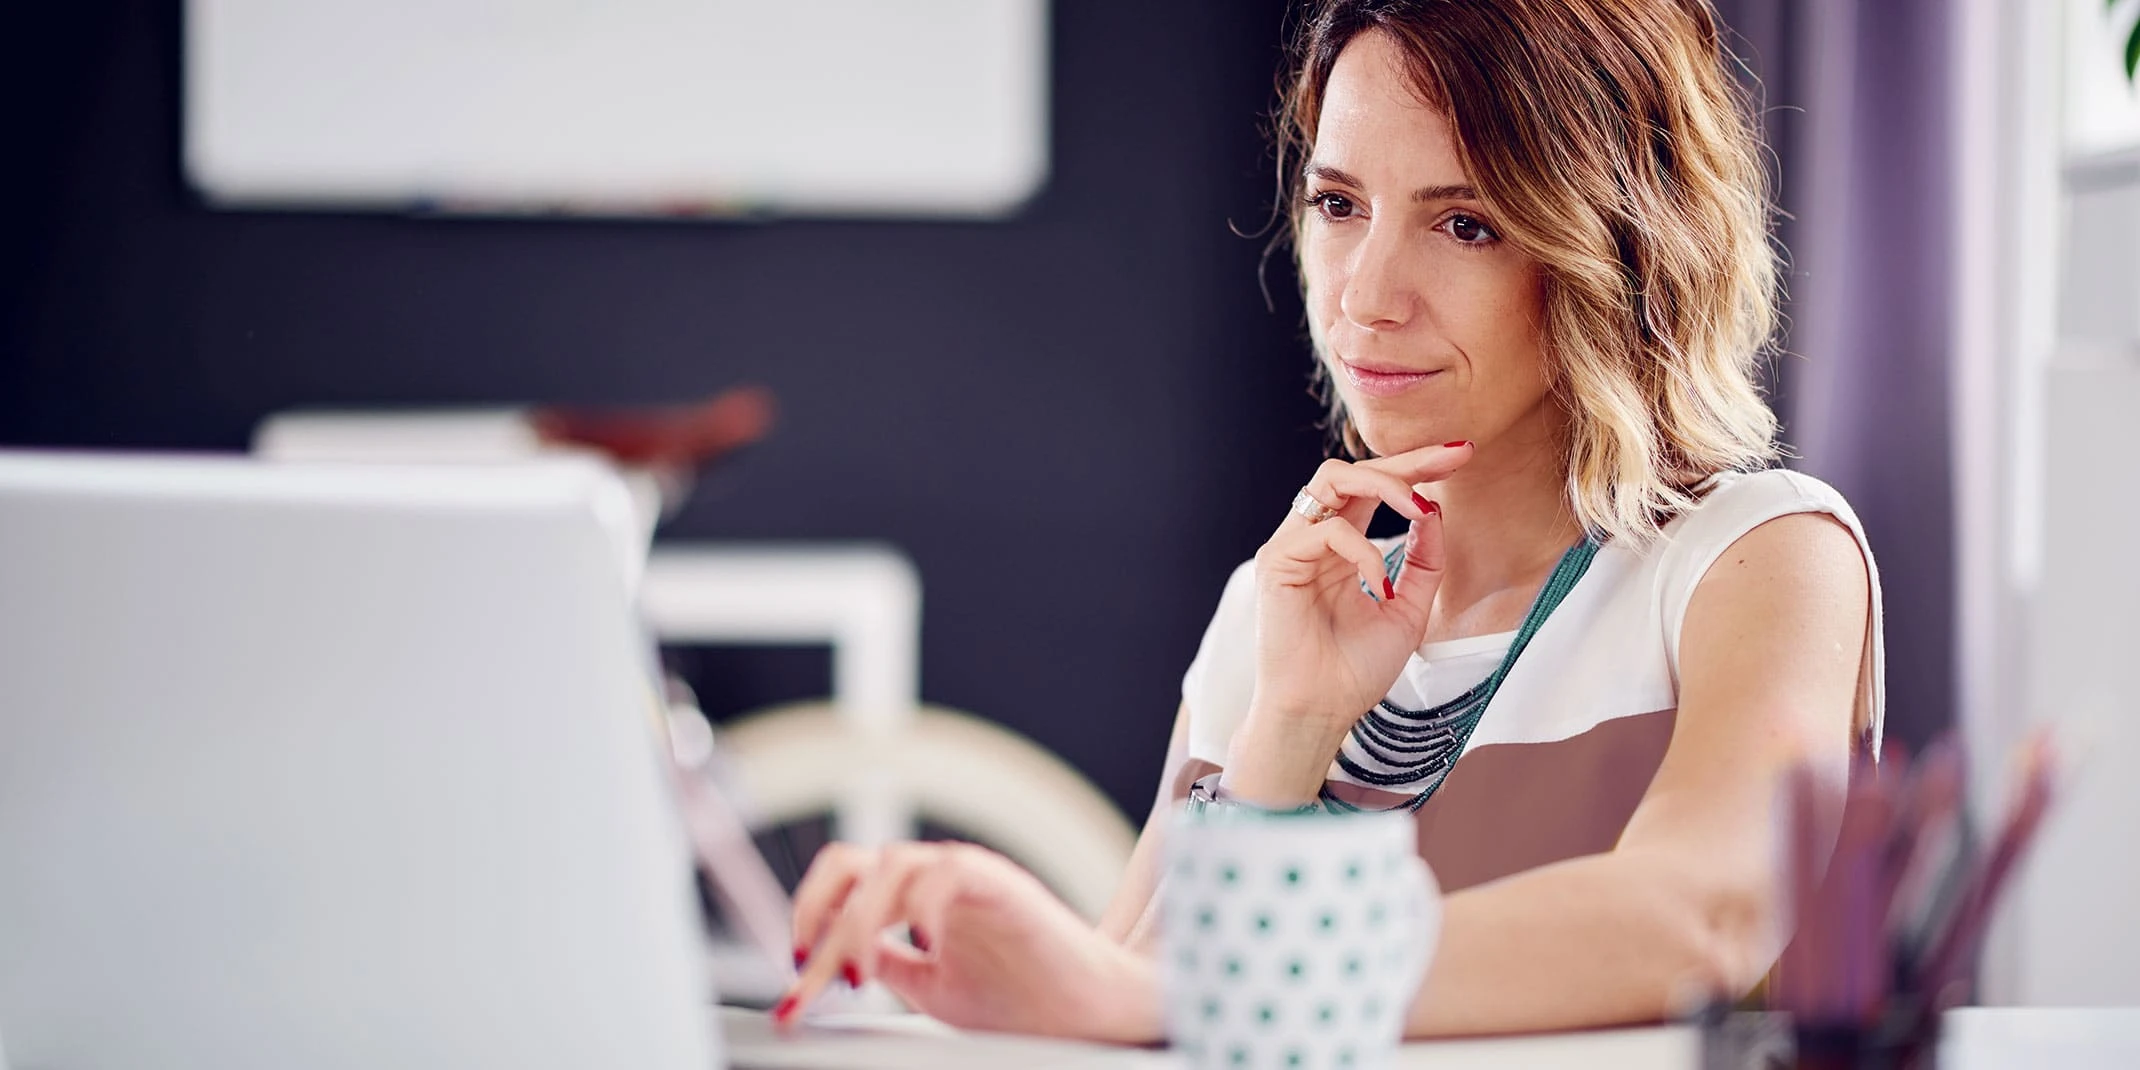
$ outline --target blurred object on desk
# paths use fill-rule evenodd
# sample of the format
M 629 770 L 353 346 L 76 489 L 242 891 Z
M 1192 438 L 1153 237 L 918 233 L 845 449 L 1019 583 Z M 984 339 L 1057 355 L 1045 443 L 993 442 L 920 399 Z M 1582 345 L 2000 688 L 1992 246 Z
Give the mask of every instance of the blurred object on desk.
M 1836 814 L 1834 786 L 1820 784 L 1809 767 L 1798 767 L 1787 781 L 1784 837 L 1791 940 L 1771 975 L 1766 1002 L 1791 1016 L 1799 1067 L 1861 1066 L 1930 1067 L 1942 1012 L 1972 1000 L 1977 956 L 1987 927 L 2050 806 L 2056 769 L 2048 732 L 2040 729 L 2021 747 L 2015 763 L 2013 793 L 2002 821 L 1981 851 L 1970 845 L 1963 805 L 1967 776 L 1959 748 L 1948 738 L 1935 743 L 1914 766 L 1900 746 L 1890 748 L 1883 763 L 1858 758 Z
M 773 394 L 762 386 L 749 385 L 732 388 L 704 401 L 671 406 L 587 407 L 554 404 L 534 407 L 527 416 L 540 441 L 551 446 L 594 449 L 623 470 L 649 472 L 660 487 L 663 518 L 673 514 L 689 491 L 692 478 L 701 469 L 761 440 L 773 426 L 776 411 Z
M 631 487 L 645 538 L 686 500 L 697 472 L 766 437 L 775 422 L 776 404 L 770 390 L 747 383 L 691 403 L 604 407 L 552 404 L 518 408 L 468 409 L 297 410 L 268 416 L 254 431 L 252 453 L 276 461 L 375 463 L 483 463 L 523 461 L 555 450 L 592 454 L 615 467 Z

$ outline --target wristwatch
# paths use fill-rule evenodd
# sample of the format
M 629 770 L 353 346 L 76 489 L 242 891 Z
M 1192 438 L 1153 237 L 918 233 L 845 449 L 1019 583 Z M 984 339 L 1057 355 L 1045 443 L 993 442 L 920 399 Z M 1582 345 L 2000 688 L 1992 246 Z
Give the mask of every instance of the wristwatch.
M 1196 779 L 1190 786 L 1187 798 L 1187 811 L 1192 814 L 1201 814 L 1215 809 L 1244 811 L 1254 813 L 1287 816 L 1321 812 L 1323 808 L 1319 801 L 1313 801 L 1293 808 L 1277 809 L 1260 806 L 1241 799 L 1226 791 L 1221 784 L 1222 772 L 1215 772 Z

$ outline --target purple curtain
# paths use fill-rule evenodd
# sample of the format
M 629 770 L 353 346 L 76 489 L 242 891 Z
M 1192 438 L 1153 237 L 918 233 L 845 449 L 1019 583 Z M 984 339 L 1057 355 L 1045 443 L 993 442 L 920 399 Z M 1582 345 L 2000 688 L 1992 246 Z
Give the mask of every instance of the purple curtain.
M 1861 515 L 1882 573 L 1886 607 L 1888 737 L 1915 748 L 1954 722 L 1956 625 L 1953 460 L 1950 444 L 1950 128 L 1948 45 L 1952 26 L 1949 0 L 1717 0 L 1750 78 L 1757 79 L 1785 217 L 1778 235 L 1789 254 L 1786 353 L 1773 369 L 1771 387 L 1797 467 L 1838 487 Z

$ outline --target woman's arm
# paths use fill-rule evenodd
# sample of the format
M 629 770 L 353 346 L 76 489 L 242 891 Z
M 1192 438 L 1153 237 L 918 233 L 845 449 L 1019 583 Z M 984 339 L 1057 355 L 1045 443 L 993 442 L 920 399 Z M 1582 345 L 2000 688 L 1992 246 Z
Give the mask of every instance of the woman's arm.
M 1841 524 L 1822 514 L 1793 514 L 1762 524 L 1730 547 L 1698 585 L 1683 626 L 1679 705 L 1672 742 L 1651 786 L 1612 853 L 1565 860 L 1449 896 L 1437 956 L 1407 1019 L 1409 1036 L 1583 1027 L 1658 1019 L 1689 998 L 1746 992 L 1763 976 L 1787 936 L 1780 921 L 1780 834 L 1775 805 L 1783 770 L 1809 760 L 1828 782 L 1840 786 L 1847 770 L 1870 596 L 1866 567 L 1856 540 Z

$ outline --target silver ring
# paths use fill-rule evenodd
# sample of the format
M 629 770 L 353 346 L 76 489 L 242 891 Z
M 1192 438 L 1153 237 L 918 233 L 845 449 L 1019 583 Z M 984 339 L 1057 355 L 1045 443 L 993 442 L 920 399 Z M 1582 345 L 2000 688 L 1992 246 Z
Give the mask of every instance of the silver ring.
M 1292 501 L 1291 507 L 1292 511 L 1302 517 L 1310 524 L 1320 523 L 1338 515 L 1338 510 L 1331 508 L 1313 496 L 1307 489 L 1303 488 Z

